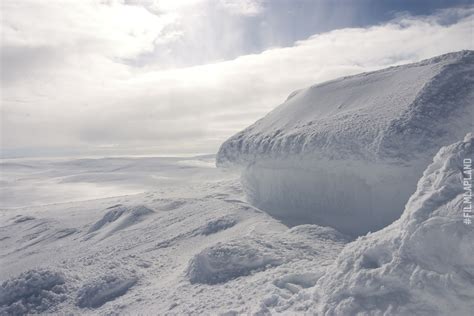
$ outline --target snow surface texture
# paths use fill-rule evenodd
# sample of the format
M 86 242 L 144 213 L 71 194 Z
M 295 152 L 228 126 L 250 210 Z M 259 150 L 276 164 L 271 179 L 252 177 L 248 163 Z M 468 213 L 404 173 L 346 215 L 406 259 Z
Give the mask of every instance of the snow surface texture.
M 123 277 L 115 275 L 105 275 L 84 285 L 78 292 L 76 303 L 79 307 L 83 308 L 85 307 L 96 308 L 101 306 L 109 301 L 114 299 L 124 294 L 136 283 L 137 279 L 134 277 Z
M 472 159 L 474 155 L 474 138 L 469 134 L 465 140 L 441 149 L 418 183 L 417 191 L 411 197 L 401 218 L 381 231 L 365 236 L 346 246 L 335 262 L 318 282 L 316 299 L 319 313 L 328 315 L 470 315 L 474 309 L 474 226 L 463 224 L 463 159 L 468 158 Z
M 45 201 L 40 191 L 22 201 L 34 205 L 0 210 L 0 315 L 36 313 L 51 314 L 91 314 L 95 315 L 126 314 L 184 315 L 234 313 L 254 313 L 270 308 L 286 311 L 307 310 L 313 303 L 310 299 L 313 286 L 328 265 L 332 263 L 349 239 L 333 229 L 314 225 L 303 225 L 290 229 L 245 201 L 238 174 L 203 164 L 195 164 L 183 169 L 183 159 L 157 158 L 122 158 L 118 161 L 111 159 L 92 159 L 64 161 L 21 161 L 26 165 L 34 167 L 35 174 L 30 175 L 31 168 L 25 168 L 23 174 L 10 162 L 4 181 L 18 186 L 18 192 L 26 192 L 25 187 L 34 186 L 34 179 L 39 185 L 56 182 L 68 174 L 81 176 L 82 181 L 109 187 L 110 170 L 121 166 L 118 177 L 122 179 L 137 177 L 137 171 L 149 169 L 150 160 L 163 168 L 158 174 L 167 174 L 156 185 L 155 191 L 93 200 L 36 205 L 40 201 Z M 63 192 L 63 187 L 50 186 L 52 190 Z M 18 205 L 22 200 L 10 199 L 10 203 Z M 88 199 L 92 196 L 85 191 L 83 198 Z M 59 171 L 50 171 L 59 163 Z M 81 198 L 76 194 L 72 200 Z M 133 168 L 124 166 L 133 164 Z
M 232 137 L 221 146 L 217 158 L 217 166 L 243 166 L 242 181 L 251 203 L 291 225 L 310 223 L 334 227 L 342 232 L 355 236 L 383 228 L 398 218 L 423 171 L 440 147 L 461 139 L 472 130 L 472 118 L 474 114 L 474 51 L 463 51 L 448 54 L 413 64 L 400 66 L 344 78 L 317 85 L 292 93 L 285 102 L 262 119 Z

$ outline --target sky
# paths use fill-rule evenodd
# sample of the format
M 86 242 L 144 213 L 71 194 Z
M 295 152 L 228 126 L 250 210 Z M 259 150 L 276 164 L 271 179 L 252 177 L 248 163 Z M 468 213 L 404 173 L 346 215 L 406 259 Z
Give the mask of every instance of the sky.
M 224 140 L 255 121 L 283 102 L 292 91 L 317 83 L 343 76 L 421 60 L 445 53 L 474 47 L 474 7 L 471 1 L 411 0 L 172 0 L 1 0 L 0 92 L 1 102 L 0 138 L 1 157 L 152 155 L 181 155 L 215 153 Z

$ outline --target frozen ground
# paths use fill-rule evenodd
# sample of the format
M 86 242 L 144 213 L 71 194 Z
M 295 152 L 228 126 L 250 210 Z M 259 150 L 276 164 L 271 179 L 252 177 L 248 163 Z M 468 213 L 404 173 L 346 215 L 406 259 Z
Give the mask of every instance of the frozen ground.
M 167 312 L 178 315 L 186 313 L 256 312 L 270 308 L 281 310 L 305 310 L 310 304 L 311 288 L 322 274 L 325 267 L 332 262 L 348 239 L 334 230 L 313 225 L 304 225 L 290 229 L 264 213 L 245 202 L 237 174 L 215 168 L 212 156 L 192 158 L 138 158 L 3 162 L 2 180 L 7 192 L 18 192 L 15 196 L 4 195 L 3 202 L 7 204 L 0 213 L 0 279 L 4 281 L 0 289 L 0 311 L 4 313 L 66 312 L 100 314 L 115 312 L 134 313 Z M 115 189 L 116 197 L 93 199 L 103 192 L 113 194 Z M 75 190 L 91 183 L 96 190 Z

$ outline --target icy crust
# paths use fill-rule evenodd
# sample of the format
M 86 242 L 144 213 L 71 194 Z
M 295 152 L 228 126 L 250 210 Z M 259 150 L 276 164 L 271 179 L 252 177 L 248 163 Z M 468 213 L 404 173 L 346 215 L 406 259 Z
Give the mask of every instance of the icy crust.
M 411 197 L 401 218 L 381 231 L 360 238 L 354 242 L 347 245 L 316 285 L 316 307 L 314 312 L 323 315 L 470 315 L 474 307 L 474 226 L 463 224 L 463 158 L 473 158 L 473 137 L 469 134 L 464 140 L 441 149 L 418 183 L 417 191 Z
M 442 145 L 446 145 L 463 137 L 470 129 L 473 112 L 474 51 L 463 51 L 444 55 L 421 62 L 343 78 L 310 87 L 294 93 L 281 105 L 257 122 L 224 142 L 218 153 L 217 166 L 247 165 L 267 159 L 283 160 L 297 156 L 305 161 L 314 161 L 314 159 L 352 159 L 375 161 L 381 160 L 396 163 L 405 163 L 417 158 L 425 159 L 434 155 Z

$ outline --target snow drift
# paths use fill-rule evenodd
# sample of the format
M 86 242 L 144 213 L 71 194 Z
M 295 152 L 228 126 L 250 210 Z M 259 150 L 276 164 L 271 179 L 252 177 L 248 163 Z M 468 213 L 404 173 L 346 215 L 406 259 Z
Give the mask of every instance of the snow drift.
M 217 158 L 217 165 L 225 167 L 243 167 L 242 180 L 249 200 L 258 207 L 292 225 L 310 223 L 334 227 L 342 232 L 352 235 L 360 235 L 383 228 L 398 218 L 423 171 L 439 148 L 459 140 L 472 129 L 473 105 L 474 51 L 464 51 L 448 54 L 420 62 L 339 79 L 317 85 L 292 93 L 285 102 L 262 119 L 232 137 L 221 146 Z
M 32 270 L 22 273 L 17 277 L 3 282 L 0 286 L 0 315 L 18 315 L 42 313 L 53 308 L 66 299 L 66 281 L 63 275 L 55 271 L 43 270 Z
M 206 249 L 194 257 L 191 261 L 188 269 L 187 274 L 191 283 L 215 284 L 225 282 L 239 277 L 248 275 L 256 271 L 261 271 L 273 266 L 276 266 L 282 263 L 282 259 L 268 252 L 265 248 L 254 245 L 248 242 L 236 242 L 225 244 L 218 244 Z
M 105 275 L 95 279 L 81 288 L 79 289 L 76 301 L 77 306 L 83 308 L 97 308 L 114 299 L 126 293 L 137 281 L 137 277 L 110 275 Z
M 345 247 L 335 262 L 318 282 L 315 288 L 318 308 L 317 314 L 331 315 L 470 315 L 474 307 L 474 243 L 474 226 L 463 223 L 463 198 L 464 194 L 463 179 L 470 174 L 463 174 L 463 159 L 473 159 L 473 137 L 469 134 L 464 140 L 441 149 L 418 183 L 417 190 L 409 200 L 401 218 L 381 231 L 362 237 Z

